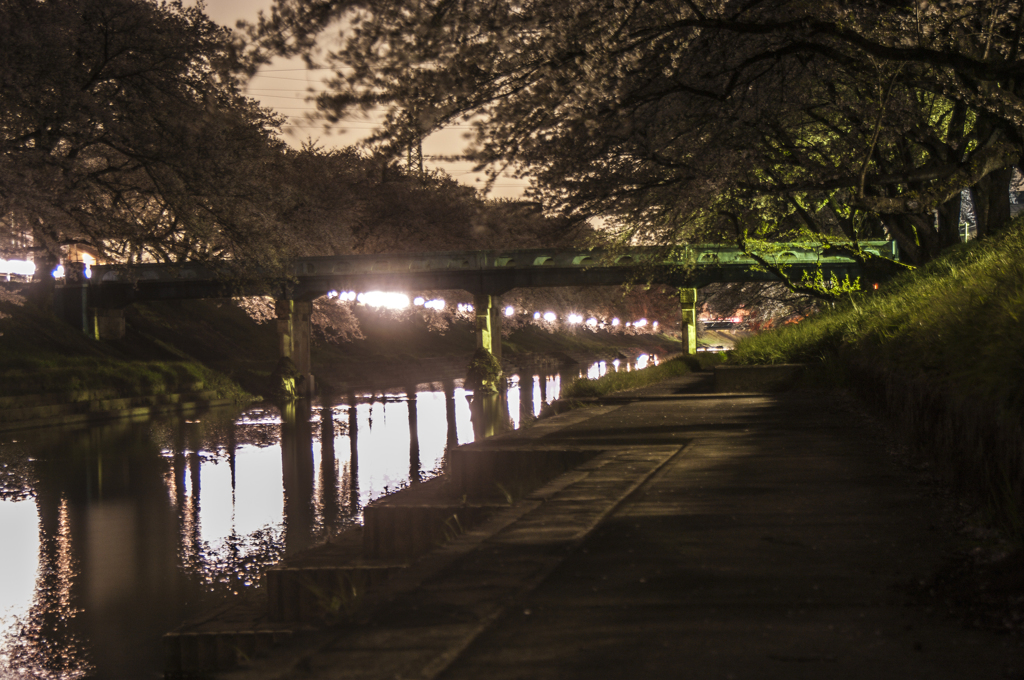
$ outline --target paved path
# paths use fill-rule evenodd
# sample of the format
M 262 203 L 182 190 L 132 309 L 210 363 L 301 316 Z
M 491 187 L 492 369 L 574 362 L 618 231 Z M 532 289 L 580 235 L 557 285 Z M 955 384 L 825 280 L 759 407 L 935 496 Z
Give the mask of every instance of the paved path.
M 515 509 L 432 555 L 373 599 L 363 618 L 226 678 L 491 678 L 709 678 L 1024 679 L 1024 652 L 1019 637 L 969 630 L 942 614 L 909 604 L 901 584 L 917 582 L 934 572 L 951 549 L 952 536 L 940 528 L 933 499 L 906 471 L 892 463 L 872 424 L 824 393 L 796 391 L 780 395 L 716 395 L 700 375 L 673 380 L 639 393 L 631 403 L 566 414 L 520 436 L 531 446 L 596 446 L 605 451 L 586 466 L 541 490 Z

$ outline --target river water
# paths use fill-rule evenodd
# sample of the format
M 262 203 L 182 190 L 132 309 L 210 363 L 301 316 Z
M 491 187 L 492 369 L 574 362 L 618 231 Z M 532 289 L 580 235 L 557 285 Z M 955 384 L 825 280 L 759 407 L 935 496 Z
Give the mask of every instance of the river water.
M 84 429 L 38 429 L 0 436 L 0 678 L 90 678 L 129 679 L 162 677 L 162 634 L 256 584 L 266 567 L 360 521 L 364 506 L 378 497 L 441 473 L 446 449 L 494 432 L 496 423 L 471 409 L 472 395 L 457 381 L 423 383 L 403 391 L 363 390 L 327 404 L 299 409 L 294 422 L 284 423 L 275 407 L 215 410 L 200 416 L 175 416 L 143 422 L 117 421 Z M 502 425 L 518 427 L 559 396 L 563 382 L 581 375 L 595 377 L 611 370 L 632 370 L 633 363 L 601 362 L 577 370 L 512 376 Z

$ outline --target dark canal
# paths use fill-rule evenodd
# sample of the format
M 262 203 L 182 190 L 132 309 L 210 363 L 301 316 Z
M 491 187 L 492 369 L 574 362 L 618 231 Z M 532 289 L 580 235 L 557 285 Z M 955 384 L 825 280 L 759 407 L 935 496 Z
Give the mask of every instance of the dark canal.
M 423 383 L 403 391 L 362 391 L 329 405 L 299 411 L 295 424 L 283 424 L 277 409 L 255 407 L 241 412 L 228 410 L 136 423 L 120 421 L 81 430 L 45 429 L 8 434 L 0 443 L 0 678 L 94 678 L 129 679 L 162 677 L 162 635 L 214 605 L 258 584 L 262 571 L 282 558 L 362 520 L 362 508 L 378 497 L 442 472 L 446 448 L 472 441 L 493 426 L 471 412 L 472 396 L 457 382 Z M 559 395 L 562 383 L 582 373 L 577 371 L 512 377 L 506 420 L 515 428 Z M 634 366 L 600 362 L 583 370 L 589 377 Z

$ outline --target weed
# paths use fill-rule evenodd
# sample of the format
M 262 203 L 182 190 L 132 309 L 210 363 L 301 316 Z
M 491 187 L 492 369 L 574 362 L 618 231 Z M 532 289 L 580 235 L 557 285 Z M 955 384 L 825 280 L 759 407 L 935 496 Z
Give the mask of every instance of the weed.
M 695 360 L 688 357 L 677 357 L 661 364 L 640 370 L 627 372 L 623 371 L 609 373 L 596 379 L 580 378 L 567 385 L 562 394 L 562 399 L 575 399 L 600 396 L 619 391 L 639 388 L 690 372 L 695 367 Z
M 453 540 L 464 533 L 466 533 L 458 517 L 458 514 L 452 514 L 444 523 L 443 533 L 444 533 L 443 541 L 448 542 Z
M 513 495 L 503 484 L 496 482 L 495 485 L 497 489 L 501 495 L 509 505 L 513 504 L 515 499 Z

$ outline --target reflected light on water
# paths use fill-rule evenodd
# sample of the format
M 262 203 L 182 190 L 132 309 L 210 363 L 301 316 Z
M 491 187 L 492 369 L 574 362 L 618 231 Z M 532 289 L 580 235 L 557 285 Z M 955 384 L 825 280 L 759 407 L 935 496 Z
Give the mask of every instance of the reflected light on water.
M 521 406 L 522 402 L 521 392 L 522 378 L 518 375 L 514 375 L 509 378 L 509 387 L 507 397 L 509 414 L 512 424 L 513 429 L 520 429 L 522 422 Z
M 74 680 L 88 676 L 93 669 L 87 658 L 86 646 L 68 626 L 80 611 L 72 605 L 72 589 L 79 574 L 71 543 L 71 530 L 66 499 L 62 499 L 55 517 L 55 526 L 45 527 L 37 504 L 25 501 L 14 504 L 0 503 L 0 518 L 3 522 L 0 537 L 5 547 L 13 546 L 25 550 L 27 555 L 37 555 L 37 561 L 30 575 L 26 573 L 29 559 L 20 567 L 12 565 L 19 560 L 4 560 L 4 581 L 11 579 L 0 591 L 0 664 L 0 678 L 59 678 L 63 680 Z M 27 535 L 29 528 L 36 528 L 34 540 Z M 46 535 L 49 528 L 53 535 Z
M 381 496 L 442 473 L 448 448 L 473 441 L 477 432 L 500 431 L 486 418 L 471 419 L 472 393 L 452 381 L 358 396 L 312 409 L 297 408 L 295 421 L 283 422 L 275 408 L 255 407 L 236 417 L 229 412 L 140 423 L 120 422 L 90 429 L 78 440 L 66 433 L 39 433 L 52 439 L 7 456 L 22 491 L 0 485 L 0 540 L 5 556 L 0 576 L 0 678 L 134 677 L 160 663 L 160 636 L 225 596 L 256 584 L 267 567 L 362 520 L 363 507 Z M 576 369 L 559 374 L 527 373 L 511 377 L 504 410 L 487 401 L 489 413 L 517 428 L 539 415 L 544 405 L 558 398 L 562 383 L 582 374 Z M 582 367 L 585 376 L 602 375 L 625 361 Z
M 3 576 L 0 580 L 0 640 L 4 639 L 17 627 L 19 620 L 23 619 L 30 609 L 34 593 L 38 562 L 31 560 L 6 560 L 3 569 Z M 31 498 L 12 501 L 6 500 L 0 502 L 0 544 L 7 555 L 39 555 L 40 530 L 36 506 Z M 6 657 L 0 655 L 0 671 L 10 672 L 5 663 Z

